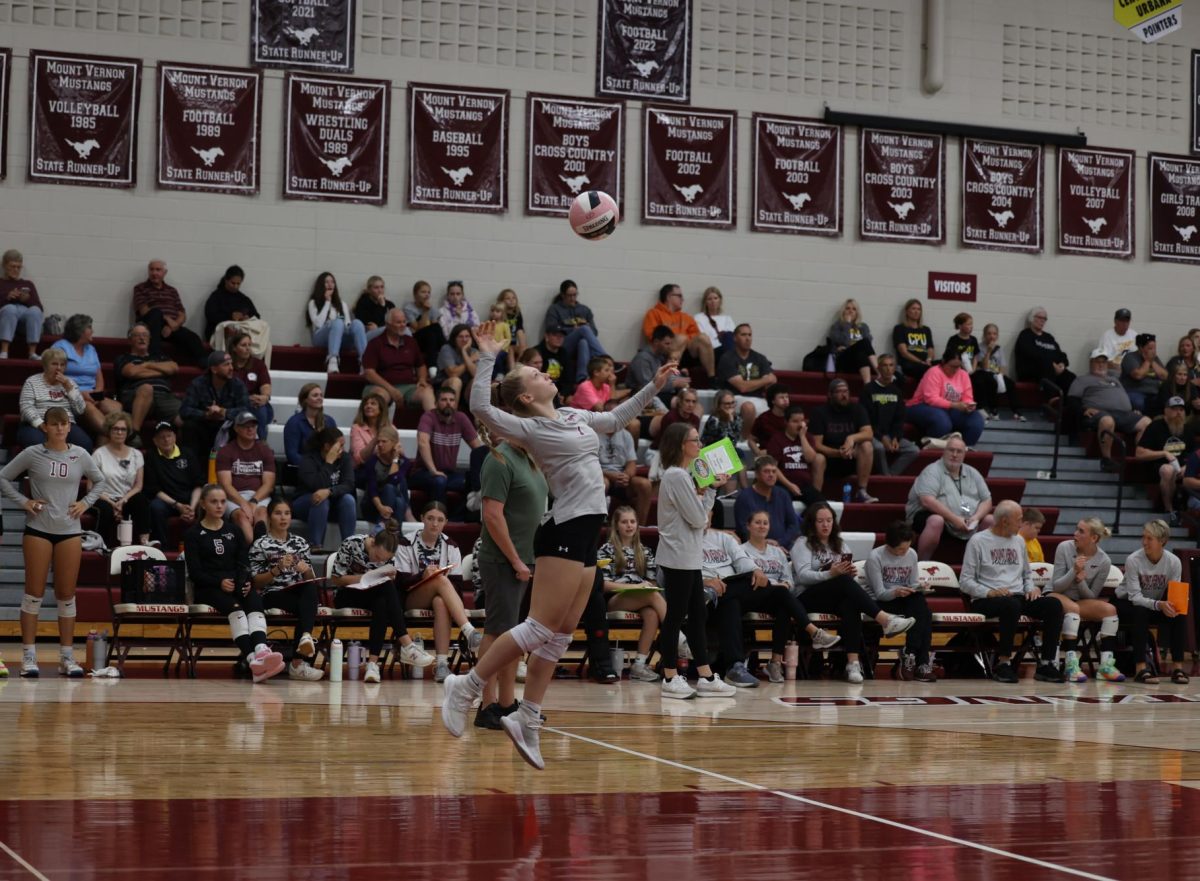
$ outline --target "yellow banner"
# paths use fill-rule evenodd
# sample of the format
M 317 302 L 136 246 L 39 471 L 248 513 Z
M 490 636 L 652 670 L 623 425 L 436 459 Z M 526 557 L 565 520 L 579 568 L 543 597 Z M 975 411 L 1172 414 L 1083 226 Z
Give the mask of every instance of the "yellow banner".
M 1123 27 L 1136 33 L 1143 42 L 1153 42 L 1181 28 L 1181 14 L 1182 0 L 1114 0 L 1114 20 Z

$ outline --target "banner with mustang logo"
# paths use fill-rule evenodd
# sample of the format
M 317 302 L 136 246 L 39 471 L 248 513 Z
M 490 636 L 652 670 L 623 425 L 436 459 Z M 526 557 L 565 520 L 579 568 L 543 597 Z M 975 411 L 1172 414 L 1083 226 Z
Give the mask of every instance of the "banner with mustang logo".
M 504 90 L 410 84 L 408 105 L 409 205 L 414 208 L 501 213 L 507 210 L 507 144 L 509 92 Z

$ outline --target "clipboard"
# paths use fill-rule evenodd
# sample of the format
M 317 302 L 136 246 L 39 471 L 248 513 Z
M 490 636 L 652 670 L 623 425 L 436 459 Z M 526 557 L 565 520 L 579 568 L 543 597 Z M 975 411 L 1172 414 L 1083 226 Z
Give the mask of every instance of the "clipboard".
M 616 588 L 610 592 L 618 595 L 635 597 L 642 596 L 647 596 L 651 594 L 662 592 L 662 588 L 658 586 L 651 586 L 647 584 L 635 584 Z
M 693 461 L 690 471 L 698 487 L 707 487 L 713 485 L 716 475 L 723 473 L 729 475 L 742 471 L 744 467 L 737 451 L 731 440 L 727 437 L 715 443 L 701 449 L 697 458 Z
M 366 571 L 359 581 L 351 584 L 342 585 L 340 589 L 350 589 L 365 590 L 374 588 L 396 577 L 397 571 L 394 565 L 386 565 Z
M 421 586 L 432 579 L 445 575 L 451 572 L 456 567 L 453 565 L 447 565 L 438 569 L 432 573 L 422 577 L 418 580 L 404 587 L 406 591 L 411 591 Z

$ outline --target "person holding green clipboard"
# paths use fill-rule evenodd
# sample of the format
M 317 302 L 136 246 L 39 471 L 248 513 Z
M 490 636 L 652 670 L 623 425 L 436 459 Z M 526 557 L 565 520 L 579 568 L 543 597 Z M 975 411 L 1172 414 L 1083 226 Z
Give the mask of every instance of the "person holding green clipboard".
M 654 682 L 661 678 L 648 665 L 648 656 L 661 622 L 667 615 L 667 605 L 660 589 L 648 575 L 656 570 L 654 551 L 640 542 L 638 517 L 631 506 L 619 506 L 614 509 L 610 522 L 609 539 L 597 552 L 597 564 L 603 577 L 603 589 L 608 596 L 607 605 L 608 611 L 627 611 L 640 613 L 642 624 L 636 657 L 630 671 L 630 679 L 635 681 Z

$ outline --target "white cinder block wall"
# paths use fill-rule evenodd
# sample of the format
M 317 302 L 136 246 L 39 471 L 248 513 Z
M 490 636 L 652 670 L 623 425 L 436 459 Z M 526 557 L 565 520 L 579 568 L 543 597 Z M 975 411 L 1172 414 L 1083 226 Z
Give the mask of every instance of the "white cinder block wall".
M 782 367 L 799 368 L 802 355 L 820 341 L 841 300 L 856 296 L 878 338 L 888 339 L 903 299 L 924 295 L 928 270 L 978 273 L 981 297 L 972 308 L 978 330 L 995 320 L 1010 345 L 1031 305 L 1047 305 L 1055 333 L 1078 366 L 1119 305 L 1132 306 L 1137 328 L 1159 333 L 1163 350 L 1200 319 L 1195 290 L 1200 268 L 1147 261 L 1146 152 L 1187 153 L 1190 118 L 1190 46 L 1200 45 L 1200 15 L 1184 14 L 1185 29 L 1147 48 L 1117 28 L 1107 0 L 954 0 L 949 6 L 946 87 L 933 97 L 921 93 L 921 0 L 695 0 L 693 104 L 738 110 L 738 230 L 730 232 L 639 226 L 641 105 L 630 102 L 626 160 L 627 220 L 613 239 L 595 245 L 573 238 L 564 221 L 523 216 L 524 95 L 531 90 L 590 97 L 594 94 L 597 0 L 359 0 L 357 74 L 393 82 L 389 204 L 381 208 L 281 200 L 281 72 L 265 74 L 262 193 L 252 198 L 155 190 L 155 64 L 161 60 L 247 66 L 250 0 L 3 0 L 0 4 L 0 44 L 14 47 L 7 178 L 0 186 L 0 248 L 18 247 L 51 312 L 90 312 L 100 334 L 122 334 L 129 318 L 129 292 L 150 257 L 164 257 L 199 329 L 204 298 L 230 262 L 247 269 L 245 287 L 274 328 L 276 345 L 307 340 L 301 310 L 315 274 L 328 268 L 353 295 L 371 273 L 385 276 L 392 299 L 402 302 L 415 278 L 429 279 L 438 293 L 447 279 L 462 278 L 477 309 L 507 285 L 517 289 L 534 328 L 562 277 L 572 277 L 598 314 L 602 335 L 619 357 L 633 355 L 642 314 L 667 280 L 683 284 L 691 312 L 708 283 L 722 288 L 729 313 L 756 326 L 756 346 Z M 959 248 L 959 139 L 948 141 L 947 245 L 939 247 L 858 242 L 857 129 L 846 132 L 846 233 L 840 240 L 749 233 L 750 113 L 760 111 L 819 117 L 826 103 L 838 110 L 1088 134 L 1090 144 L 1137 150 L 1136 258 L 1129 262 L 1055 254 L 1054 150 L 1046 155 L 1046 253 L 1036 257 Z M 137 189 L 120 191 L 27 183 L 28 52 L 35 48 L 143 58 Z M 405 85 L 409 81 L 511 88 L 509 213 L 494 217 L 406 209 Z M 949 334 L 957 304 L 933 302 L 925 309 L 940 346 Z

